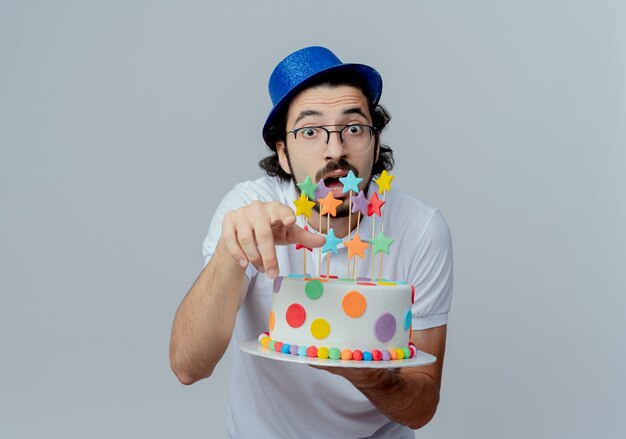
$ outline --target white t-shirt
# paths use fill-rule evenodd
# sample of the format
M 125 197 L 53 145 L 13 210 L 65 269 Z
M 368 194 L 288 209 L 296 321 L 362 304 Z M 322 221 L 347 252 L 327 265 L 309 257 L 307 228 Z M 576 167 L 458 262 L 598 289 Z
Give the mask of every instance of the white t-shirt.
M 235 348 L 239 342 L 257 339 L 260 333 L 267 330 L 273 282 L 250 265 L 246 272 L 250 281 L 246 297 L 239 310 L 231 342 L 232 360 L 228 429 L 232 438 L 363 438 L 374 437 L 413 438 L 413 431 L 391 421 L 377 410 L 362 393 L 344 378 L 304 365 L 276 361 L 246 354 Z M 452 294 L 452 249 L 449 229 L 440 212 L 415 198 L 395 190 L 387 191 L 383 214 L 385 235 L 395 240 L 388 255 L 383 256 L 383 278 L 404 281 L 415 286 L 415 302 L 413 306 L 413 330 L 427 329 L 447 324 Z M 240 183 L 225 196 L 215 213 L 202 249 L 206 264 L 211 258 L 221 235 L 222 220 L 226 212 L 249 204 L 253 201 L 279 201 L 295 209 L 293 203 L 298 197 L 294 183 L 270 177 L 262 177 L 257 180 Z M 302 252 L 293 245 L 276 247 L 281 275 L 302 272 Z M 337 255 L 331 254 L 331 273 L 343 276 L 347 271 L 347 249 L 340 243 Z M 372 217 L 364 217 L 360 222 L 359 236 L 364 240 L 372 238 Z M 359 276 L 371 276 L 371 252 L 366 252 L 366 258 L 358 262 Z M 318 255 L 307 252 L 307 272 L 318 273 Z M 375 234 L 380 232 L 380 217 L 376 217 Z M 299 216 L 297 224 L 304 226 L 305 220 Z M 378 189 L 372 182 L 369 195 Z M 376 271 L 379 264 L 377 254 Z

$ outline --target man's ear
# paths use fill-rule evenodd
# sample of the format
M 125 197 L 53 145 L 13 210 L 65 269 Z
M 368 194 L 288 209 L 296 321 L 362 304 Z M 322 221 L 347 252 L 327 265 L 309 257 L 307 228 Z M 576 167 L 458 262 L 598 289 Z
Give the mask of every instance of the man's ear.
M 289 161 L 287 157 L 286 146 L 284 140 L 280 140 L 276 142 L 276 149 L 279 160 L 280 165 L 284 172 L 290 175 L 292 174 L 289 164 Z

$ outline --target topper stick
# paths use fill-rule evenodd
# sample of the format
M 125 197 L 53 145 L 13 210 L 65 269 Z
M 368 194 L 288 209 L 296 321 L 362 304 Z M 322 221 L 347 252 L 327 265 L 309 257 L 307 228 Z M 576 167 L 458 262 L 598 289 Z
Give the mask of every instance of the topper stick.
M 322 271 L 321 267 L 322 261 L 322 249 L 320 246 L 318 249 L 318 277 L 321 277 Z M 320 212 L 319 217 L 319 225 L 318 229 L 319 233 L 322 233 L 322 215 Z
M 384 232 L 384 210 L 385 209 L 381 210 L 381 231 Z M 383 193 L 383 204 L 387 203 L 386 202 L 386 190 L 384 190 Z
M 375 278 L 375 255 L 372 247 L 372 282 Z M 372 215 L 372 239 L 374 239 L 375 233 L 375 215 Z
M 379 272 L 379 279 L 382 279 L 382 270 L 383 256 L 383 252 L 380 253 Z M 384 232 L 384 209 L 382 209 L 381 212 L 381 231 Z M 386 194 L 387 190 L 383 190 L 383 203 L 386 203 Z
M 308 196 L 301 192 L 299 199 L 292 202 L 296 207 L 296 211 L 295 213 L 297 217 L 302 215 L 305 224 L 303 229 L 308 230 L 307 223 L 308 222 L 307 218 L 311 216 L 311 210 L 315 203 L 309 200 Z M 303 278 L 306 278 L 306 254 L 303 249 L 303 259 L 304 269 Z M 300 244 L 295 245 L 297 250 L 301 248 L 308 249 L 308 247 L 303 246 Z
M 330 250 L 327 254 L 326 267 L 326 279 L 329 279 L 330 273 L 330 256 L 331 258 Z M 327 216 L 327 234 L 329 233 L 330 229 L 330 213 L 328 213 Z
M 347 276 L 345 277 L 350 278 L 351 276 L 351 259 L 348 255 L 347 258 Z
M 306 267 L 307 267 L 306 261 L 307 263 L 306 250 L 305 248 L 302 249 L 303 255 L 303 279 L 306 280 L 307 271 Z
M 348 238 L 350 237 L 351 229 L 351 222 L 352 202 L 352 192 L 350 189 L 349 194 L 349 219 Z M 347 276 L 349 279 L 350 275 L 350 258 L 348 254 L 347 261 Z
M 348 235 L 350 235 L 351 229 L 351 221 L 352 203 L 352 191 L 350 191 L 349 194 L 349 222 Z
M 383 279 L 382 278 L 382 259 L 383 261 L 382 255 L 382 251 L 380 255 L 379 273 L 379 280 Z

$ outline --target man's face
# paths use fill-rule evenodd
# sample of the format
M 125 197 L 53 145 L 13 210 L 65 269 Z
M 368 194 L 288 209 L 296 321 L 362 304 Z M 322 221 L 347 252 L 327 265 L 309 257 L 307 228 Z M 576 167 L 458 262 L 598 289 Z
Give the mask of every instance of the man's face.
M 363 179 L 358 188 L 364 190 L 370 181 L 372 168 L 378 154 L 375 135 L 371 139 L 369 148 L 363 151 L 353 152 L 342 144 L 338 133 L 331 133 L 328 144 L 313 152 L 303 150 L 296 142 L 292 133 L 287 135 L 286 145 L 283 141 L 277 142 L 277 150 L 281 166 L 285 172 L 292 175 L 297 183 L 303 182 L 307 175 L 316 183 L 322 178 L 335 198 L 345 200 L 337 210 L 337 216 L 347 216 L 349 207 L 348 194 L 342 194 L 343 184 L 337 179 L 347 175 L 349 170 L 353 170 L 355 175 Z M 360 89 L 350 86 L 322 86 L 306 89 L 295 96 L 290 104 L 287 115 L 286 131 L 309 126 L 358 124 L 373 125 L 366 98 Z M 329 131 L 342 129 L 340 127 L 328 127 Z

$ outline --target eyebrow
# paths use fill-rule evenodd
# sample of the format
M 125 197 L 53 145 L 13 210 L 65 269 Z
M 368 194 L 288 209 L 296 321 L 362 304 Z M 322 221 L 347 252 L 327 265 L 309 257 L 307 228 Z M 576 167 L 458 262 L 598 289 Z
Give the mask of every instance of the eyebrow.
M 298 116 L 294 122 L 294 125 L 297 125 L 298 122 L 307 117 L 312 116 L 322 116 L 321 112 L 314 110 L 303 110 Z M 354 108 L 349 108 L 343 111 L 342 115 L 349 115 L 356 114 L 360 115 L 366 119 L 368 119 L 367 115 L 364 112 L 360 107 L 352 107 Z
M 294 122 L 294 127 L 298 122 L 306 117 L 311 116 L 322 116 L 322 113 L 318 111 L 312 110 L 304 110 L 306 111 L 302 111 Z
M 360 107 L 354 107 L 352 108 L 347 109 L 342 113 L 345 115 L 357 114 L 362 116 L 366 119 L 368 119 L 367 115 L 364 112 Z

